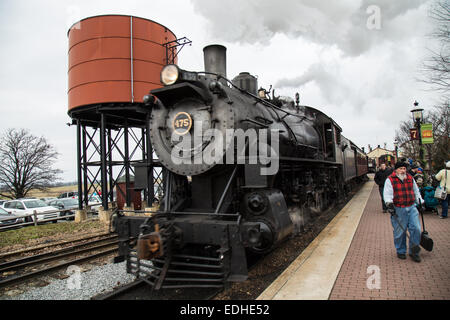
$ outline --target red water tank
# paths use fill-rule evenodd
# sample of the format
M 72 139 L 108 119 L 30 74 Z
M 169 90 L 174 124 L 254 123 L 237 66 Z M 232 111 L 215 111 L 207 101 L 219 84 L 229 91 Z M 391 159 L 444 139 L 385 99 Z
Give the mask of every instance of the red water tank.
M 148 94 L 150 90 L 161 87 L 160 78 L 160 72 L 163 66 L 167 64 L 165 43 L 176 40 L 176 36 L 165 26 L 150 20 L 132 16 L 118 15 L 104 15 L 86 18 L 74 24 L 68 32 L 69 43 L 68 96 L 68 106 L 69 112 L 84 106 L 106 103 L 142 102 L 143 96 Z

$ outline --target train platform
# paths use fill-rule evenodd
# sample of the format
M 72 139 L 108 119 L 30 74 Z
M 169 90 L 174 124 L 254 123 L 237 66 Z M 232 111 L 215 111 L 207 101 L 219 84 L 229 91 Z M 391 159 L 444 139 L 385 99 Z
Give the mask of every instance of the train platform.
M 421 248 L 420 255 L 422 259 L 421 263 L 414 262 L 408 255 L 406 260 L 402 260 L 397 257 L 393 241 L 393 232 L 389 213 L 383 213 L 381 209 L 381 200 L 378 188 L 371 177 L 321 233 L 273 283 L 256 299 L 261 300 L 448 300 L 450 296 L 450 219 L 440 219 L 436 213 L 425 212 L 424 217 L 426 229 L 434 242 L 433 252 L 429 252 Z

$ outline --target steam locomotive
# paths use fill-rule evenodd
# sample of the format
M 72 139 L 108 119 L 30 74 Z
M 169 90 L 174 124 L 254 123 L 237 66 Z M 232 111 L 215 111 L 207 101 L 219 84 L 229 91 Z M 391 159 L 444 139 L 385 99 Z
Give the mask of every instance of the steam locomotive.
M 248 73 L 242 73 L 231 81 L 226 78 L 226 48 L 219 45 L 204 47 L 205 72 L 188 72 L 175 65 L 166 65 L 161 72 L 162 88 L 152 90 L 144 102 L 153 109 L 150 121 L 152 145 L 164 169 L 164 197 L 157 212 L 149 216 L 126 216 L 119 212 L 115 222 L 115 228 L 119 236 L 119 254 L 115 262 L 127 260 L 127 271 L 146 281 L 156 289 L 187 287 L 222 287 L 226 281 L 244 281 L 247 277 L 247 257 L 249 253 L 263 254 L 270 251 L 290 235 L 300 232 L 322 212 L 344 197 L 353 182 L 364 178 L 368 168 L 367 155 L 351 141 L 343 136 L 341 127 L 327 115 L 317 109 L 299 104 L 299 98 L 278 97 L 263 89 L 257 90 L 257 79 Z M 145 168 L 136 168 L 135 185 L 146 185 L 149 176 Z

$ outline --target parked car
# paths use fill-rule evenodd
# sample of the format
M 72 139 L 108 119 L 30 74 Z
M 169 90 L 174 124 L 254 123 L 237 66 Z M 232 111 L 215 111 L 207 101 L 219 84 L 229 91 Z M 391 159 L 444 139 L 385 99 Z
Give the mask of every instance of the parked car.
M 88 204 L 93 212 L 98 212 L 99 208 L 102 204 L 102 200 L 100 196 L 96 194 L 93 194 L 89 196 Z
M 24 218 L 22 217 L 17 216 L 13 214 L 8 213 L 7 211 L 2 208 L 0 208 L 0 227 L 16 225 L 16 224 L 20 224 L 24 222 Z
M 25 198 L 23 199 L 18 199 L 5 202 L 4 209 L 10 213 L 22 217 L 33 213 L 34 210 L 36 210 L 37 216 L 38 221 L 46 219 L 56 218 L 59 217 L 59 212 L 55 211 L 55 208 L 47 205 L 45 202 L 39 199 L 31 198 Z M 34 215 L 25 217 L 25 222 L 34 222 Z M 52 221 L 56 224 L 57 219 Z
M 3 207 L 4 203 L 8 200 L 0 200 L 0 207 Z
M 76 199 L 70 198 L 67 198 L 63 199 L 58 199 L 49 201 L 49 205 L 54 207 L 60 210 L 65 210 L 60 212 L 60 216 L 62 217 L 68 215 L 73 215 L 78 208 L 78 200 Z M 70 218 L 66 218 L 66 220 L 74 220 L 74 216 Z
M 49 202 L 53 200 L 55 200 L 58 198 L 54 197 L 43 197 L 45 198 L 41 198 L 39 199 L 45 202 L 45 203 L 49 205 Z
M 67 198 L 78 198 L 78 192 L 74 191 L 70 191 L 72 192 L 66 192 L 62 193 L 57 197 L 58 199 Z
M 102 200 L 101 200 L 100 196 L 96 195 L 90 195 L 89 199 L 88 201 L 89 205 L 101 204 Z

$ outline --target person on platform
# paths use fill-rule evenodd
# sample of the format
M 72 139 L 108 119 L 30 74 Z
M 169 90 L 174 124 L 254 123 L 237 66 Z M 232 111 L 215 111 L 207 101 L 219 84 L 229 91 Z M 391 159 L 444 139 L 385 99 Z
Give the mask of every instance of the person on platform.
M 419 188 L 422 188 L 424 184 L 424 178 L 423 171 L 420 167 L 416 165 L 412 165 L 411 168 L 410 172 L 407 173 L 411 174 L 416 182 Z
M 407 169 L 407 171 L 408 173 L 411 168 L 411 166 L 413 162 L 413 160 L 412 159 L 408 159 L 404 157 L 402 158 L 400 158 L 400 162 L 405 163 L 406 163 L 407 167 L 406 167 Z
M 440 187 L 447 191 L 447 197 L 441 202 L 442 208 L 442 213 L 440 217 L 442 219 L 446 219 L 448 216 L 448 205 L 449 201 L 450 185 L 450 161 L 446 161 L 446 168 L 440 170 L 436 176 L 435 175 L 436 180 L 440 181 Z
M 419 219 L 419 213 L 416 206 L 419 204 L 424 205 L 419 189 L 413 177 L 407 173 L 407 163 L 403 162 L 397 162 L 393 173 L 386 179 L 384 189 L 384 199 L 391 215 L 391 222 L 393 227 L 394 239 L 394 243 L 397 253 L 397 257 L 401 259 L 406 259 L 406 230 L 409 230 L 409 254 L 415 263 L 421 261 L 419 254 L 420 251 L 421 227 Z
M 387 211 L 387 207 L 383 197 L 383 192 L 385 181 L 390 174 L 392 174 L 393 170 L 394 169 L 388 168 L 386 168 L 386 165 L 387 164 L 383 163 L 380 165 L 380 169 L 376 172 L 374 179 L 375 183 L 379 186 L 379 190 L 381 198 L 383 212 L 386 213 Z
M 418 170 L 419 167 L 416 165 L 415 164 L 411 165 L 411 168 L 407 171 L 410 175 L 414 177 L 417 174 Z

